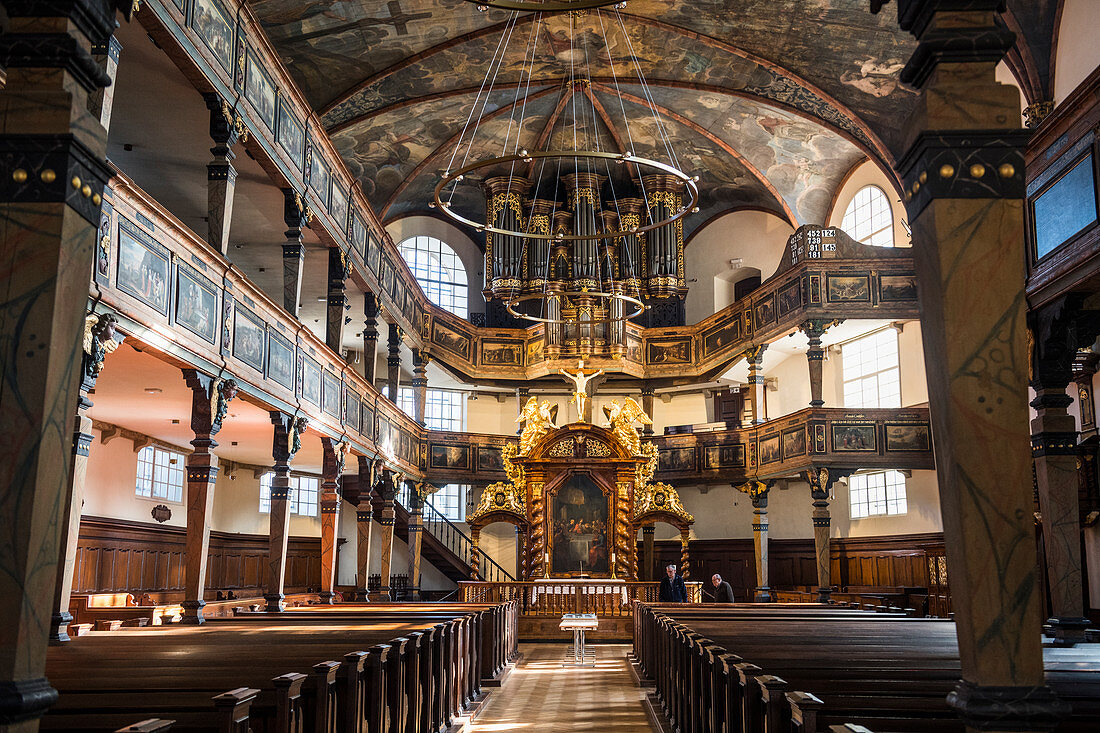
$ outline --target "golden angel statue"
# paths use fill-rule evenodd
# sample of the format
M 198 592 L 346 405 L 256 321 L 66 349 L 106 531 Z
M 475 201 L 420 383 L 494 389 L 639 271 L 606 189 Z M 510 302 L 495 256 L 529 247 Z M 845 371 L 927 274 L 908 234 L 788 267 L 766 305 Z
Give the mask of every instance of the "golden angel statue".
M 101 370 L 106 356 L 115 351 L 125 338 L 116 332 L 117 318 L 111 314 L 91 314 L 86 316 L 82 343 L 84 355 L 84 369 L 87 375 L 93 382 Z
M 577 406 L 579 416 L 578 421 L 582 423 L 585 422 L 585 410 L 588 398 L 587 387 L 589 381 L 605 373 L 602 369 L 593 373 L 589 370 L 584 370 L 584 361 L 580 360 L 576 371 L 572 373 L 562 368 L 558 371 L 576 386 L 570 402 Z
M 603 408 L 613 433 L 623 446 L 634 456 L 640 455 L 641 449 L 641 442 L 633 423 L 638 422 L 645 424 L 652 424 L 652 420 L 645 413 L 638 403 L 630 397 L 626 397 L 621 405 L 616 401 L 612 401 L 610 406 Z
M 520 439 L 520 448 L 518 452 L 522 455 L 526 455 L 540 437 L 550 430 L 558 427 L 554 422 L 556 408 L 545 402 L 540 403 L 536 397 L 531 397 L 524 406 L 521 413 L 515 422 L 523 422 L 524 424 Z

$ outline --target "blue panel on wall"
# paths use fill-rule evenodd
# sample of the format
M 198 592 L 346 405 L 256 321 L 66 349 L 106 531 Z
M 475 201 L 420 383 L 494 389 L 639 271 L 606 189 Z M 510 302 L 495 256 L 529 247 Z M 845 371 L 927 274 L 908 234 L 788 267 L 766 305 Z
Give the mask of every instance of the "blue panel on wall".
M 1091 151 L 1073 167 L 1033 201 L 1032 207 L 1036 236 L 1036 257 L 1040 260 L 1097 220 L 1097 208 L 1092 156 Z

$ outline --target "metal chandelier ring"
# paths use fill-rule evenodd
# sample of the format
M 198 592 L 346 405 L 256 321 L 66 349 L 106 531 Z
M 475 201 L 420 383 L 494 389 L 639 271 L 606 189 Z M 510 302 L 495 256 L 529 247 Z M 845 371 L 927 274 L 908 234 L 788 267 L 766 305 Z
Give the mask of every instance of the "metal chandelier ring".
M 481 8 L 491 8 L 505 10 L 527 12 L 564 12 L 588 10 L 626 4 L 621 0 L 546 0 L 542 3 L 538 0 L 465 0 Z
M 506 310 L 514 317 L 529 321 L 551 325 L 594 325 L 624 321 L 637 317 L 645 311 L 647 306 L 639 299 L 620 293 L 613 293 L 593 291 L 555 291 L 548 293 L 532 293 L 509 298 L 505 304 Z M 524 302 L 534 300 L 543 300 L 550 295 L 572 298 L 587 297 L 623 301 L 632 304 L 634 311 L 618 317 L 608 317 L 583 321 L 574 319 L 568 320 L 560 318 L 545 318 L 517 312 L 515 307 Z
M 697 207 L 699 191 L 695 179 L 675 167 L 631 154 L 594 151 L 551 150 L 531 152 L 523 151 L 519 154 L 489 158 L 447 172 L 435 188 L 431 205 L 458 223 L 472 227 L 478 231 L 521 238 L 561 242 L 613 239 L 655 230 L 675 223 L 694 211 Z M 557 158 L 572 158 L 614 161 L 619 164 L 628 164 L 655 169 L 659 172 L 675 177 L 684 185 L 691 200 L 671 216 L 659 221 L 634 228 L 589 235 L 563 234 L 546 234 L 504 229 L 468 219 L 452 211 L 449 202 L 445 202 L 440 198 L 444 188 L 452 182 L 460 182 L 468 173 L 493 166 L 519 161 L 525 163 L 538 159 L 552 159 Z

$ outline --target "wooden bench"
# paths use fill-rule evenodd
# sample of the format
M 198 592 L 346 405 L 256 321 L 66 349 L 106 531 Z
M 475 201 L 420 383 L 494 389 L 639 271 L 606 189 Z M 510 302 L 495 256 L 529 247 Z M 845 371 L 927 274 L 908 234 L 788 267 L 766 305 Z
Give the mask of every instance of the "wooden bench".
M 345 730 L 396 733 L 436 731 L 449 722 L 479 695 L 481 639 L 497 640 L 493 634 L 475 635 L 479 622 L 501 615 L 493 606 L 434 611 L 418 603 L 417 612 L 406 611 L 400 621 L 393 612 L 358 609 L 355 621 L 321 617 L 308 611 L 209 622 L 200 627 L 180 626 L 92 634 L 50 651 L 46 673 L 61 694 L 58 703 L 42 721 L 42 730 L 112 731 L 135 720 L 152 717 L 175 720 L 172 731 L 243 730 L 264 733 L 307 729 L 328 733 Z M 234 688 L 234 708 L 217 708 L 228 704 L 227 689 Z
M 720 731 L 815 733 L 857 721 L 877 731 L 963 731 L 963 726 L 944 699 L 962 677 L 953 622 L 814 605 L 814 614 L 793 606 L 771 608 L 772 604 L 706 609 L 685 606 L 640 604 L 635 610 L 635 656 L 642 674 L 654 680 L 656 701 L 676 727 L 685 733 Z M 1058 695 L 1074 705 L 1074 715 L 1062 724 L 1059 731 L 1092 731 L 1096 714 L 1100 712 L 1100 649 L 1084 646 L 1071 650 L 1047 649 L 1048 681 Z

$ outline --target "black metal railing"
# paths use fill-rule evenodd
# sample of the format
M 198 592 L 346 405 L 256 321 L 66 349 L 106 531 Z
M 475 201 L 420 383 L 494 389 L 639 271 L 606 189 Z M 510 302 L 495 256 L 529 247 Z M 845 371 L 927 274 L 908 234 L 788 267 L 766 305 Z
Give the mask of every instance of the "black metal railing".
M 424 529 L 429 532 L 453 554 L 465 563 L 469 563 L 474 542 L 461 527 L 441 513 L 432 503 L 430 499 L 424 499 L 422 519 Z M 479 559 L 479 570 L 477 578 L 470 579 L 494 582 L 515 582 L 515 578 L 479 547 L 477 551 Z M 411 506 L 409 489 L 406 485 L 397 494 L 397 501 L 411 513 Z

